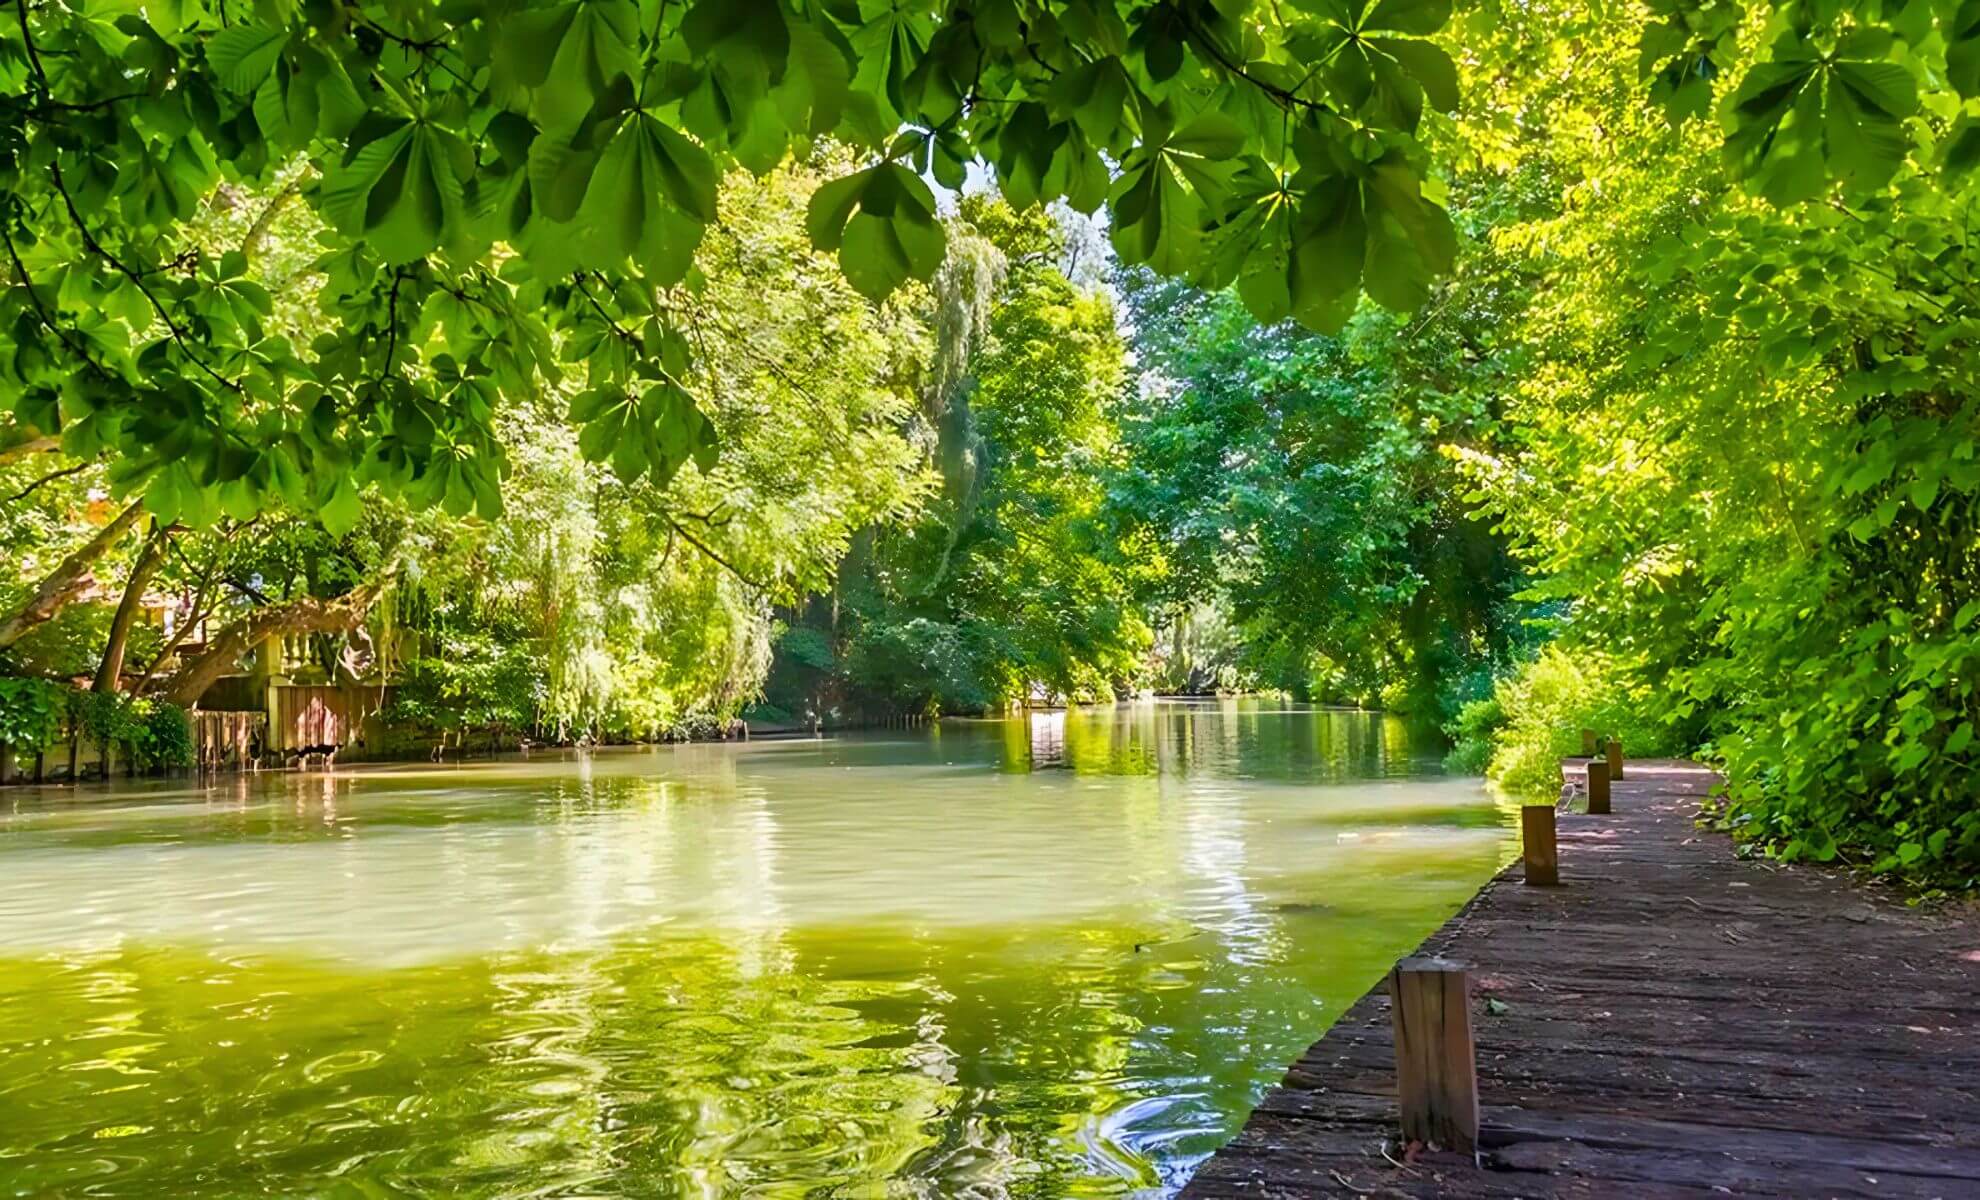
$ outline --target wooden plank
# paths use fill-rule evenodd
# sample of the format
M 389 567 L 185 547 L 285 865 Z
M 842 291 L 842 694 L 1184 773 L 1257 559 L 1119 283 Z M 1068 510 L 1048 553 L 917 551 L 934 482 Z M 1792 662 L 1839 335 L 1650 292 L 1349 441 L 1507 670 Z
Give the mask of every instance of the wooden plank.
M 1921 914 L 1824 869 L 1744 862 L 1695 822 L 1714 777 L 1692 764 L 1640 761 L 1610 784 L 1613 814 L 1563 819 L 1551 843 L 1553 867 L 1566 858 L 1574 888 L 1519 887 L 1527 868 L 1513 864 L 1418 950 L 1467 963 L 1479 1109 L 1477 1168 L 1464 1154 L 1415 1154 L 1398 1135 L 1398 1007 L 1383 986 L 1351 1005 L 1262 1101 L 1239 1136 L 1202 1166 L 1183 1196 L 1691 1197 L 1695 1196 L 1980 1196 L 1980 972 L 1980 920 L 1967 913 Z M 1563 765 L 1570 792 L 1586 789 L 1606 759 Z

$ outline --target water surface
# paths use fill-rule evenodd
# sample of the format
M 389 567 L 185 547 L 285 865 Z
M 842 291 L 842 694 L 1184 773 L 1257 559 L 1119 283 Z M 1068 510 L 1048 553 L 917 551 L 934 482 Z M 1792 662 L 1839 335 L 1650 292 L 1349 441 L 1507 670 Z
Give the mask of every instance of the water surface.
M 1230 701 L 1134 705 L 840 738 L 538 756 L 528 761 L 223 778 L 215 784 L 0 791 L 0 1193 L 22 1195 L 1161 1196 L 1238 1127 L 1253 1101 L 1321 1029 L 1475 890 L 1509 851 L 1503 818 L 1476 781 L 1437 777 L 1435 753 L 1380 716 Z

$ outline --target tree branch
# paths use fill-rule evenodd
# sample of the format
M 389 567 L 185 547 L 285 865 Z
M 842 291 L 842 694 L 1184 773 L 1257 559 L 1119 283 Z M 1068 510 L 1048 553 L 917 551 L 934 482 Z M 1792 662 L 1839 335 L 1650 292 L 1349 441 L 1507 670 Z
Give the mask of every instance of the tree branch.
M 267 236 L 269 228 L 277 215 L 300 191 L 301 179 L 300 174 L 277 192 L 254 218 L 244 236 L 240 249 L 245 256 L 251 258 L 258 253 Z
M 395 573 L 390 566 L 383 574 L 332 600 L 307 596 L 250 611 L 232 622 L 210 641 L 203 652 L 169 676 L 160 692 L 163 700 L 190 708 L 209 687 L 255 647 L 271 638 L 304 633 L 348 633 L 362 622 Z
M 134 500 L 123 512 L 82 547 L 71 554 L 44 579 L 22 607 L 0 624 L 0 650 L 10 646 L 35 627 L 51 619 L 86 590 L 93 581 L 90 569 L 132 526 L 142 513 L 142 500 Z
M 44 475 L 8 498 L 4 502 L 10 504 L 18 502 L 26 498 L 41 487 L 57 479 L 77 474 L 94 464 L 86 461 L 70 467 L 57 470 Z
M 213 579 L 210 575 L 201 581 L 185 620 L 179 624 L 134 683 L 131 690 L 134 697 L 142 695 L 166 660 L 170 658 L 185 641 L 190 631 L 205 621 L 212 613 L 207 600 Z
M 1194 38 L 1224 70 L 1262 91 L 1284 105 L 1295 106 L 1318 112 L 1332 112 L 1328 105 L 1300 96 L 1295 92 L 1260 79 L 1249 72 L 1220 46 L 1198 22 L 1183 9 L 1178 9 Z
M 662 517 L 674 533 L 678 535 L 705 556 L 725 569 L 736 578 L 747 585 L 760 591 L 769 591 L 768 586 L 752 578 L 681 525 L 669 514 L 662 513 Z
M 151 578 L 165 557 L 164 543 L 170 540 L 169 529 L 155 524 L 133 565 L 107 636 L 103 654 L 93 681 L 92 690 L 98 693 L 114 694 L 120 681 L 131 630 L 143 605 L 143 596 Z

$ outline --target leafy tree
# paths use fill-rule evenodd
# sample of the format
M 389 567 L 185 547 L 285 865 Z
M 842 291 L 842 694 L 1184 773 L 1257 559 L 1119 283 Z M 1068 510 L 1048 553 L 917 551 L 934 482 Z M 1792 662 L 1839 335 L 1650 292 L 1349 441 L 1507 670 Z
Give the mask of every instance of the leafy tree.
M 835 592 L 835 603 L 801 615 L 783 639 L 785 664 L 771 694 L 787 710 L 817 704 L 822 692 L 857 707 L 978 710 L 1025 697 L 1035 689 L 1063 698 L 1108 699 L 1137 678 L 1149 637 L 1139 601 L 1154 562 L 1144 547 L 1122 543 L 1106 519 L 1104 478 L 1118 463 L 1118 422 L 1126 379 L 1125 348 L 1106 294 L 1070 283 L 1060 264 L 1068 243 L 1062 225 L 1038 209 L 1020 213 L 998 199 L 978 195 L 962 202 L 954 244 L 982 243 L 984 269 L 946 280 L 982 305 L 939 299 L 938 341 L 966 342 L 947 364 L 939 351 L 916 418 L 943 484 L 916 520 L 877 527 L 855 544 Z M 820 654 L 820 624 L 837 647 Z
M 208 0 L 107 8 L 16 0 L 0 36 L 0 250 L 4 250 L 2 404 L 22 429 L 115 461 L 117 481 L 164 523 L 247 519 L 278 503 L 317 513 L 334 533 L 354 527 L 368 487 L 453 514 L 496 515 L 506 463 L 494 412 L 568 379 L 587 457 L 662 486 L 690 459 L 706 466 L 717 442 L 705 401 L 688 390 L 692 341 L 679 313 L 705 287 L 694 253 L 719 213 L 719 180 L 732 163 L 762 174 L 827 139 L 860 152 L 810 203 L 808 235 L 868 298 L 932 276 L 944 260 L 944 231 L 925 175 L 958 186 L 968 159 L 991 161 L 1017 204 L 1061 196 L 1087 212 L 1110 202 L 1115 245 L 1128 260 L 1218 283 L 1237 280 L 1256 309 L 1325 323 L 1342 317 L 1362 282 L 1383 302 L 1412 306 L 1451 255 L 1448 220 L 1425 191 L 1416 134 L 1424 109 L 1456 104 L 1452 63 L 1429 39 L 1449 14 L 1441 0 L 1315 6 L 1292 19 L 1244 4 L 1000 1 L 903 4 L 866 0 L 506 0 L 495 7 L 265 2 L 234 10 Z M 306 339 L 278 327 L 279 279 L 255 254 L 258 221 L 231 247 L 202 234 L 210 206 L 243 193 L 301 198 L 321 233 L 310 275 L 318 321 Z
M 1695 101 L 1709 76 L 1745 77 L 1724 103 L 1730 143 L 1699 121 L 1672 123 L 1636 104 L 1637 56 L 1594 33 L 1615 28 L 1609 11 L 1568 4 L 1525 17 L 1510 8 L 1480 65 L 1504 80 L 1464 132 L 1505 171 L 1538 170 L 1555 200 L 1496 229 L 1494 244 L 1531 265 L 1545 291 L 1508 333 L 1525 365 L 1507 392 L 1505 429 L 1458 455 L 1481 497 L 1537 574 L 1536 596 L 1565 610 L 1560 632 L 1571 648 L 1601 650 L 1625 675 L 1636 709 L 1681 732 L 1700 731 L 1728 771 L 1731 827 L 1768 850 L 1965 883 L 1980 864 L 1980 813 L 1971 802 L 1980 624 L 1979 408 L 1966 368 L 1976 327 L 1969 273 L 1972 184 L 1963 153 L 1971 46 L 1963 19 L 1894 10 L 1885 29 L 1865 11 L 1794 6 L 1760 22 L 1735 20 L 1685 51 L 1703 75 L 1661 78 Z M 1573 72 L 1504 73 L 1511 64 L 1562 59 L 1564 34 L 1577 46 Z M 1653 45 L 1698 10 L 1657 13 L 1643 35 Z M 1498 129 L 1519 128 L 1529 136 L 1508 147 Z
M 1446 717 L 1517 641 L 1517 613 L 1509 601 L 1519 575 L 1500 540 L 1469 516 L 1438 442 L 1475 433 L 1489 418 L 1490 388 L 1503 366 L 1479 340 L 1505 306 L 1474 301 L 1485 290 L 1467 279 L 1451 287 L 1426 319 L 1404 328 L 1377 311 L 1363 312 L 1337 338 L 1315 336 L 1288 325 L 1260 326 L 1228 295 L 1206 295 L 1141 273 L 1125 279 L 1144 376 L 1142 401 L 1124 427 L 1128 462 L 1111 484 L 1114 519 L 1164 548 L 1168 569 L 1161 601 L 1179 623 L 1208 602 L 1241 629 L 1243 669 L 1253 681 L 1324 699 L 1362 701 L 1433 718 Z
M 721 192 L 721 222 L 698 247 L 701 293 L 681 300 L 674 316 L 699 350 L 683 378 L 704 397 L 725 453 L 705 471 L 677 475 L 663 488 L 591 461 L 554 397 L 506 411 L 497 425 L 512 472 L 504 484 L 506 513 L 491 522 L 467 516 L 417 540 L 396 618 L 418 641 L 399 715 L 445 730 L 543 729 L 553 736 L 655 737 L 721 726 L 757 693 L 767 668 L 773 606 L 827 587 L 856 530 L 913 511 L 929 485 L 902 427 L 928 337 L 906 303 L 870 306 L 853 293 L 833 262 L 812 249 L 804 229 L 805 207 L 824 177 L 818 171 L 790 166 L 758 179 L 736 178 Z

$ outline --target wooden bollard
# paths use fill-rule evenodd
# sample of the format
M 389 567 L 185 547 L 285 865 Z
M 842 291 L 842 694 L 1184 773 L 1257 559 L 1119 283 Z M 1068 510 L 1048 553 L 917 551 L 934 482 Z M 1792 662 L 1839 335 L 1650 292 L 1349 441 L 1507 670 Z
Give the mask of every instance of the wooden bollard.
M 1624 773 L 1622 750 L 1619 738 L 1611 735 L 1606 742 L 1606 754 L 1608 770 L 1608 775 L 1611 780 L 1620 780 L 1624 778 Z
M 1582 750 L 1582 756 L 1594 758 L 1598 750 L 1596 733 L 1593 729 L 1584 727 L 1580 730 Z
M 1524 865 L 1524 883 L 1532 885 L 1554 885 L 1558 883 L 1555 808 L 1552 804 L 1522 805 L 1521 819 Z
M 1388 975 L 1391 1001 L 1402 1140 L 1464 1153 L 1476 1153 L 1479 1120 L 1475 1054 L 1469 1008 L 1468 972 L 1462 965 L 1438 958 L 1414 957 L 1401 960 Z
M 1609 767 L 1601 760 L 1591 759 L 1585 766 L 1585 774 L 1587 797 L 1587 813 L 1592 814 L 1607 814 L 1611 811 Z

